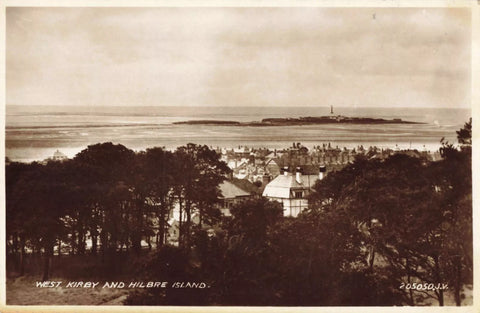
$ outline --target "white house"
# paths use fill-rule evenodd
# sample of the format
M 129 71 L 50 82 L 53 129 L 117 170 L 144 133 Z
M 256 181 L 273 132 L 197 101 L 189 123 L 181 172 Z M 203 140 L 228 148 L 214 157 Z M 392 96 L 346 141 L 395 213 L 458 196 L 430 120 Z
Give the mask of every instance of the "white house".
M 296 217 L 301 212 L 308 207 L 308 202 L 307 197 L 316 181 L 323 178 L 326 171 L 325 166 L 321 166 L 318 174 L 311 174 L 303 175 L 301 168 L 297 167 L 295 173 L 291 173 L 288 168 L 284 168 L 283 175 L 280 175 L 266 185 L 262 195 L 268 198 L 282 203 L 284 212 L 284 216 L 289 216 Z

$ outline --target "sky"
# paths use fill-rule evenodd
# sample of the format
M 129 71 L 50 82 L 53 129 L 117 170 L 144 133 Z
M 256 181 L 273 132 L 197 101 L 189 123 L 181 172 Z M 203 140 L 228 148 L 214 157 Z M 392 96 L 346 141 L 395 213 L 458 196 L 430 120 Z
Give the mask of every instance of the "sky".
M 471 102 L 471 21 L 469 8 L 202 8 L 48 8 L 8 7 L 6 13 L 6 105 L 120 106 L 328 106 L 361 107 L 365 106 L 470 108 Z

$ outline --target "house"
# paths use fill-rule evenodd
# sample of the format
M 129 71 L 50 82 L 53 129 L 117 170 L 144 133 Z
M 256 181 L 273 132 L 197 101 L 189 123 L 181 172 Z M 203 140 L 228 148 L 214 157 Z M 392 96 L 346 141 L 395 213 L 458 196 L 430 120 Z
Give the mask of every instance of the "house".
M 41 160 L 41 164 L 46 164 L 51 161 L 59 162 L 63 162 L 69 159 L 68 158 L 64 153 L 63 153 L 57 149 L 54 153 L 53 156 L 43 160 L 42 162 Z
M 247 163 L 246 162 L 242 162 L 240 165 L 233 169 L 233 176 L 239 179 L 244 179 L 248 177 L 250 170 L 249 172 L 249 167 Z
M 265 167 L 266 172 L 270 174 L 275 177 L 279 175 L 281 170 L 281 159 L 277 158 L 274 158 L 267 161 Z
M 55 161 L 64 161 L 68 159 L 68 157 L 63 153 L 58 150 L 57 149 L 54 153 L 53 158 L 51 158 Z
M 266 185 L 262 195 L 268 198 L 282 203 L 284 212 L 284 216 L 296 217 L 301 212 L 308 207 L 308 202 L 307 198 L 316 182 L 324 177 L 326 170 L 325 166 L 320 166 L 317 173 L 302 173 L 302 168 L 298 167 L 296 168 L 295 173 L 290 172 L 288 167 L 284 167 L 283 174 L 278 176 Z
M 257 193 L 258 187 L 247 180 L 232 178 L 232 179 L 223 181 L 219 186 L 221 194 L 218 208 L 223 215 L 227 216 L 231 216 L 230 209 L 232 207 L 236 204 L 252 197 Z M 180 230 L 180 206 L 178 202 L 176 202 L 173 207 L 168 217 L 168 221 L 166 227 L 167 230 L 165 238 L 165 242 L 174 245 L 178 245 Z M 200 215 L 198 211 L 194 210 L 191 215 L 191 222 L 196 225 L 200 224 Z M 207 223 L 203 222 L 201 227 L 211 235 L 215 226 Z M 155 233 L 158 233 L 158 224 L 157 220 L 153 220 Z M 150 199 L 147 199 L 149 205 L 155 205 L 154 201 Z M 185 222 L 185 213 L 181 218 Z
M 253 185 L 247 180 L 243 180 L 237 179 L 233 181 L 226 180 L 219 185 L 220 190 L 222 195 L 220 198 L 221 201 L 220 210 L 224 216 L 231 216 L 230 209 L 236 204 L 252 197 L 252 192 L 245 190 L 247 188 L 240 188 L 238 181 L 241 181 L 242 184 L 248 184 Z

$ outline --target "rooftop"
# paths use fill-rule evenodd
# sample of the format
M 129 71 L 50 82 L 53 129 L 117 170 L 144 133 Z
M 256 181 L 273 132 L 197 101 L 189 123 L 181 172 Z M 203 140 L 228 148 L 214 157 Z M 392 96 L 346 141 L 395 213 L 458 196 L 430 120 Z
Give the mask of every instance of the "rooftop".
M 286 175 L 279 175 L 266 186 L 262 195 L 267 197 L 286 198 L 290 198 L 290 191 L 293 189 L 311 189 L 320 176 L 316 175 L 301 175 L 300 184 L 296 179 L 296 175 L 290 173 Z
M 238 197 L 243 197 L 250 196 L 250 193 L 240 188 L 233 183 L 227 180 L 226 180 L 220 184 L 219 187 L 222 195 L 224 199 L 226 199 Z

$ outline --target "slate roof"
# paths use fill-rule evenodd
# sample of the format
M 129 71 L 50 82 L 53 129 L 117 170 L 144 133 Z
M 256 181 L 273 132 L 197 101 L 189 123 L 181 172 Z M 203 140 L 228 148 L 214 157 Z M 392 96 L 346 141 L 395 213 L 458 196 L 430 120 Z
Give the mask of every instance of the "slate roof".
M 243 197 L 250 196 L 250 193 L 240 188 L 233 183 L 227 180 L 226 180 L 220 184 L 219 187 L 222 195 L 224 199 L 230 199 L 238 197 Z
M 247 179 L 232 178 L 230 181 L 239 188 L 251 194 L 256 194 L 259 192 L 259 188 L 256 185 L 252 183 Z
M 271 159 L 267 164 L 272 162 L 273 161 L 281 168 L 279 169 L 283 169 L 283 167 L 288 166 L 290 171 L 295 171 L 295 167 L 299 167 L 302 169 L 302 173 L 305 175 L 317 175 L 319 174 L 319 170 L 320 164 L 296 164 L 294 161 L 293 164 L 289 164 L 289 159 L 276 158 L 275 159 Z
M 262 195 L 265 197 L 284 198 L 290 198 L 291 192 L 289 192 L 293 189 L 299 189 L 303 190 L 312 188 L 315 183 L 319 178 L 318 175 L 302 175 L 301 179 L 301 183 L 297 182 L 295 174 L 289 174 L 287 175 L 279 175 L 266 186 L 264 190 Z

